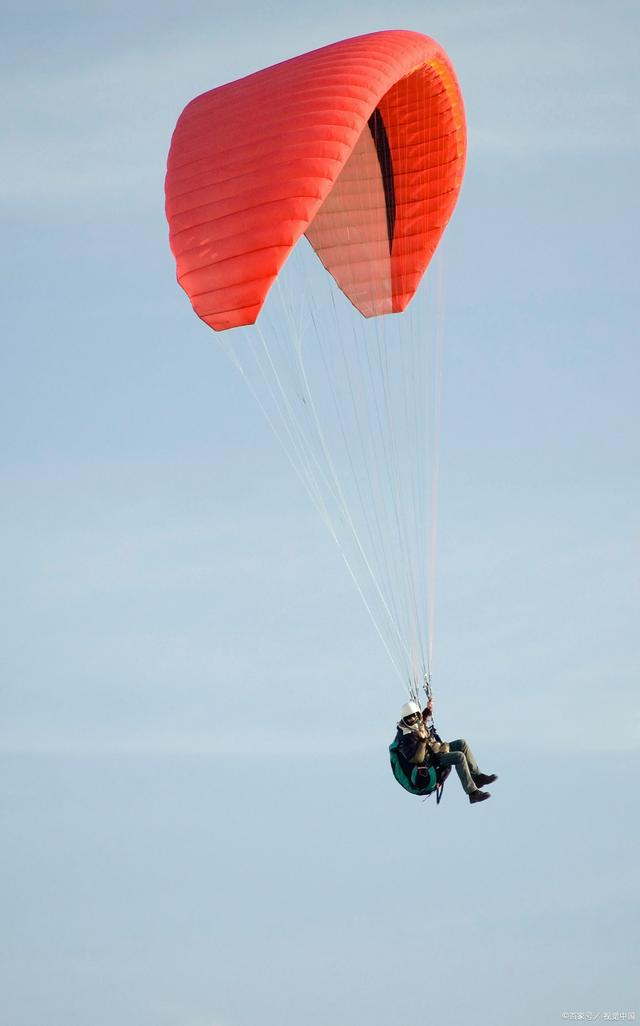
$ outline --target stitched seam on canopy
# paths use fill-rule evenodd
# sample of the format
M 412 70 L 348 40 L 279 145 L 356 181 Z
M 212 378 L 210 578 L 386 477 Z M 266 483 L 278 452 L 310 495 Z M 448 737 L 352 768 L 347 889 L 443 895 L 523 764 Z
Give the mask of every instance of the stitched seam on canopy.
M 217 166 L 222 168 L 242 159 L 239 154 L 243 151 L 251 152 L 257 142 L 263 143 L 268 141 L 272 138 L 270 134 L 259 140 L 253 139 L 245 144 L 235 147 L 201 153 L 196 157 L 178 165 L 172 163 L 168 168 L 167 173 L 168 177 L 185 168 L 204 160 L 215 161 Z M 312 127 L 323 128 L 338 128 L 346 132 L 357 132 L 359 136 L 366 122 L 366 117 L 362 117 L 362 126 L 356 127 L 330 123 Z M 295 134 L 300 137 L 292 140 L 294 145 L 306 143 L 309 137 L 309 128 L 300 127 Z M 347 141 L 324 136 L 312 142 L 337 143 L 352 148 Z M 286 147 L 276 146 L 264 152 L 263 157 L 265 162 L 271 154 L 286 152 Z M 230 154 L 234 154 L 234 158 L 221 163 L 217 157 L 224 155 L 228 158 Z M 278 126 L 274 125 L 277 131 Z
M 259 192 L 261 188 L 264 193 L 265 185 L 259 185 L 250 190 L 241 190 L 220 199 L 211 199 L 207 202 L 187 208 L 183 211 L 172 214 L 172 219 L 186 216 L 208 207 L 238 199 L 250 192 Z M 318 175 L 296 176 L 282 183 L 283 189 L 286 184 L 303 183 L 309 184 L 314 181 L 326 181 L 331 182 L 335 180 L 327 176 Z M 264 204 L 275 202 L 287 202 L 292 199 L 299 198 L 320 198 L 314 196 L 304 197 L 293 194 L 285 194 L 285 195 L 267 200 Z M 212 219 L 205 222 L 199 222 L 199 224 L 209 223 L 227 216 L 234 216 L 234 214 L 255 209 L 255 207 L 247 206 Z M 182 231 L 187 229 L 179 229 Z
M 320 197 L 313 195 L 295 195 L 283 199 L 266 201 L 264 203 L 258 204 L 214 218 L 208 219 L 170 234 L 170 240 L 172 241 L 187 232 L 206 225 L 210 225 L 228 218 L 236 217 L 240 213 L 245 214 L 271 205 L 287 203 L 297 200 L 318 200 L 320 203 Z M 304 219 L 292 214 L 284 219 L 287 220 L 299 221 Z

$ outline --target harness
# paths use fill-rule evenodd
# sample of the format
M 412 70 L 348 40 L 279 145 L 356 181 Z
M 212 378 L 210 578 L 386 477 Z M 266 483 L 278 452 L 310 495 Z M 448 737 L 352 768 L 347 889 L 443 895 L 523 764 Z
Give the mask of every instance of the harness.
M 435 767 L 415 766 L 409 763 L 401 753 L 399 737 L 397 736 L 389 747 L 391 767 L 394 777 L 401 786 L 410 793 L 421 796 L 429 796 L 438 786 L 437 775 Z
M 414 766 L 403 756 L 400 750 L 400 739 L 398 734 L 389 747 L 391 768 L 396 781 L 411 794 L 423 797 L 427 797 L 435 792 L 437 805 L 441 800 L 445 781 L 451 771 L 451 767 L 429 766 Z
M 441 800 L 445 781 L 451 771 L 449 767 L 427 766 L 417 766 L 410 763 L 403 755 L 400 749 L 400 732 L 399 730 L 389 748 L 391 768 L 396 781 L 411 794 L 423 797 L 427 797 L 435 792 L 437 805 Z M 430 680 L 425 673 L 424 688 L 428 701 L 431 697 Z

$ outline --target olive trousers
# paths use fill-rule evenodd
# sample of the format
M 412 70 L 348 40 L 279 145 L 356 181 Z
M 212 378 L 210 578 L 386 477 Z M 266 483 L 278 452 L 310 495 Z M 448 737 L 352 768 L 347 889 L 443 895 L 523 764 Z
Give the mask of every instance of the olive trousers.
M 465 739 L 460 739 L 449 742 L 449 753 L 439 753 L 433 756 L 433 762 L 437 765 L 455 767 L 464 790 L 468 795 L 478 789 L 472 778 L 480 772 L 473 754 Z

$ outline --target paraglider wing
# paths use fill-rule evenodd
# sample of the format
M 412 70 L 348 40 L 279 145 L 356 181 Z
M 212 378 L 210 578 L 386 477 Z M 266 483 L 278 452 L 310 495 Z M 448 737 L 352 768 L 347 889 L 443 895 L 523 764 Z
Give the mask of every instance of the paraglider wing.
M 455 206 L 464 168 L 466 139 L 463 105 L 456 77 L 444 51 L 431 38 L 408 31 L 384 31 L 340 42 L 292 59 L 201 95 L 189 103 L 178 120 L 171 144 L 166 181 L 166 209 L 178 278 L 199 316 L 216 331 L 254 322 L 280 269 L 303 232 L 342 290 L 365 317 L 404 310 L 413 295 Z

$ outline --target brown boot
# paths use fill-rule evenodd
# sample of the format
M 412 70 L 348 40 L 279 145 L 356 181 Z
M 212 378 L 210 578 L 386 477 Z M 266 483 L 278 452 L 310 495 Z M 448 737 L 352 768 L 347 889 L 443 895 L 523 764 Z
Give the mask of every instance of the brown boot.
M 474 782 L 477 787 L 481 788 L 494 782 L 499 778 L 494 774 L 488 775 L 481 773 L 477 773 L 473 778 Z
M 477 789 L 469 794 L 469 802 L 472 804 L 476 803 L 481 802 L 490 798 L 490 794 L 487 792 Z

